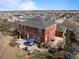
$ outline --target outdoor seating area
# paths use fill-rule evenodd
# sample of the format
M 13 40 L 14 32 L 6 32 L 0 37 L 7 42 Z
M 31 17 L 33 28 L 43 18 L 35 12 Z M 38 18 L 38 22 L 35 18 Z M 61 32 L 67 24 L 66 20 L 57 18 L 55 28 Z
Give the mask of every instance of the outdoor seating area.
M 13 43 L 12 42 L 10 43 L 18 47 L 21 49 L 25 50 L 27 54 L 32 54 L 36 51 L 41 52 L 47 52 L 50 48 L 54 48 L 58 49 L 58 46 L 61 46 L 61 42 L 63 42 L 63 38 L 57 37 L 55 37 L 55 41 L 51 41 L 51 44 L 50 42 L 48 46 L 50 47 L 46 48 L 45 49 L 44 44 L 38 44 L 35 39 L 31 38 L 23 39 L 22 38 L 16 39 L 12 39 L 14 40 Z M 13 44 L 14 43 L 15 41 L 15 44 Z
M 14 39 L 9 43 L 12 46 L 14 47 L 14 46 L 16 46 L 24 50 L 28 53 L 32 54 L 36 50 L 36 51 L 44 51 L 43 49 L 44 49 L 43 45 L 42 44 L 41 45 L 40 44 L 38 44 L 35 42 L 35 39 L 32 38 L 28 38 L 28 39 L 22 39 L 22 38 L 16 39 L 17 40 Z M 47 51 L 46 49 L 45 51 Z M 14 42 L 12 43 L 12 42 Z M 11 43 L 11 44 L 10 43 Z M 13 44 L 13 45 L 12 45 Z

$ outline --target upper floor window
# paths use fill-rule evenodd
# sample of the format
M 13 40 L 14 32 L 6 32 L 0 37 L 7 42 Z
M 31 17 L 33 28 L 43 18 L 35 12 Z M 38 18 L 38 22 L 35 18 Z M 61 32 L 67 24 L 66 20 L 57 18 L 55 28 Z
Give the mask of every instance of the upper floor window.
M 30 30 L 33 31 L 33 28 L 31 26 Z
M 22 29 L 24 29 L 24 25 L 23 24 Z
M 31 31 L 35 31 L 35 28 L 31 27 Z
M 26 26 L 26 30 L 29 31 L 30 31 L 30 27 L 28 26 Z

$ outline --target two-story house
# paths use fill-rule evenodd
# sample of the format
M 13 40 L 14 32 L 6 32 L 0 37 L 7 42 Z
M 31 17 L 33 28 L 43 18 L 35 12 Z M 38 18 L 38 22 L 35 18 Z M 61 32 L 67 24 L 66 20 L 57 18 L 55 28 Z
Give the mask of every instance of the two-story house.
M 50 41 L 54 39 L 56 27 L 56 23 L 54 22 L 52 21 L 54 20 L 44 18 L 40 16 L 29 16 L 31 17 L 26 17 L 20 18 L 18 19 L 24 20 L 18 24 L 18 28 L 19 36 L 27 38 L 34 38 L 35 40 L 36 41 L 40 43 L 42 43 L 46 44 Z

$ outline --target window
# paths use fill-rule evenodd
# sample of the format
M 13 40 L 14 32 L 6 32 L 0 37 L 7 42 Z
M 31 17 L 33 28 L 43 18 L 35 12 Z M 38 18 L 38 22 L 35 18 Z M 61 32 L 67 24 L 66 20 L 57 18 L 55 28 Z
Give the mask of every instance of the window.
M 35 28 L 34 31 L 34 33 L 38 34 L 38 28 Z
M 23 24 L 22 29 L 24 29 L 24 25 Z
M 19 23 L 19 29 L 21 29 L 21 25 Z
M 31 31 L 33 31 L 33 28 L 31 28 Z
M 30 27 L 28 26 L 26 26 L 26 31 L 30 31 Z
M 38 29 L 38 33 L 41 33 L 42 31 L 42 29 Z

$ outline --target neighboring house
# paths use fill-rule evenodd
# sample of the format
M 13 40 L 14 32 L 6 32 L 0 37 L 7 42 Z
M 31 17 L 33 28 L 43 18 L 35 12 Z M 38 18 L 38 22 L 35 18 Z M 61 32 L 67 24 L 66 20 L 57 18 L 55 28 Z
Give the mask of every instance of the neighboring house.
M 18 28 L 19 36 L 27 38 L 34 38 L 37 42 L 46 44 L 50 41 L 54 39 L 56 27 L 57 23 L 52 21 L 53 20 L 42 18 L 44 17 L 38 16 L 31 16 L 29 17 L 18 18 L 25 21 L 21 21 L 18 25 Z
M 65 28 L 64 23 L 58 23 L 57 25 L 56 32 L 55 36 L 59 37 L 63 37 L 65 32 L 66 32 L 66 26 Z
M 62 37 L 64 36 L 64 32 L 65 33 L 67 28 L 66 27 L 64 24 L 64 21 L 67 19 L 63 18 L 60 18 L 54 22 L 57 22 L 57 26 L 55 34 L 55 36 L 63 38 Z

